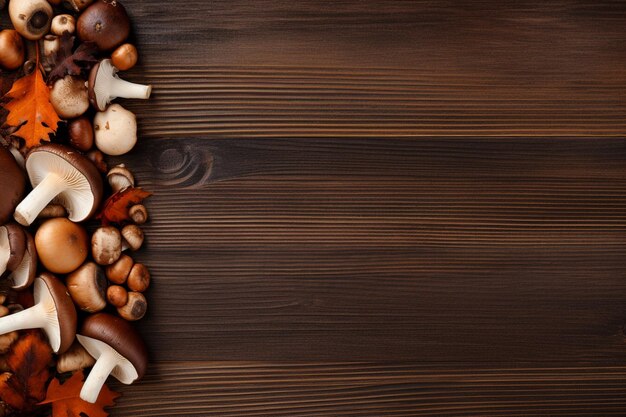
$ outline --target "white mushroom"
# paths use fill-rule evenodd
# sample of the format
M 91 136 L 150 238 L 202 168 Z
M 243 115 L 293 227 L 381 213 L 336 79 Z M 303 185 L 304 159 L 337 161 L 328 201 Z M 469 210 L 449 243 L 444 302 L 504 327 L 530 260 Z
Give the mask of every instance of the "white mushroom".
M 131 150 L 135 145 L 137 141 L 137 124 L 135 115 L 118 104 L 113 104 L 108 107 L 106 111 L 97 113 L 94 120 L 95 143 L 97 148 L 105 154 L 113 156 L 123 155 Z
M 88 83 L 89 89 L 89 98 L 93 106 L 99 111 L 104 111 L 109 103 L 116 98 L 143 99 L 148 99 L 151 94 L 152 87 L 148 85 L 144 85 L 133 83 L 120 79 L 117 74 L 118 70 L 113 65 L 110 59 L 104 59 L 93 67 L 91 71 Z

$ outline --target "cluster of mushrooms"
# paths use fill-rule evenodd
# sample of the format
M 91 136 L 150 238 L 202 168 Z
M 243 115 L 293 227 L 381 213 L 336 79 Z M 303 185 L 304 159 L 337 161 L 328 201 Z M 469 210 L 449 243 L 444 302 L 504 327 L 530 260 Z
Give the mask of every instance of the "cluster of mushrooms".
M 0 349 L 15 340 L 17 331 L 24 329 L 42 329 L 57 356 L 57 371 L 65 372 L 92 367 L 80 394 L 83 400 L 94 403 L 106 379 L 110 375 L 127 385 L 143 376 L 147 365 L 147 346 L 129 322 L 142 319 L 148 305 L 143 294 L 150 284 L 150 274 L 144 264 L 134 262 L 129 253 L 142 247 L 143 233 L 140 227 L 148 218 L 147 209 L 141 204 L 129 207 L 129 224 L 99 227 L 90 232 L 84 223 L 92 218 L 102 205 L 105 195 L 120 192 L 135 185 L 132 173 L 123 164 L 108 170 L 103 155 L 121 155 L 130 151 L 138 140 L 135 116 L 118 104 L 110 104 L 116 97 L 148 99 L 151 87 L 126 82 L 118 77 L 117 71 L 130 69 L 137 61 L 137 49 L 126 41 L 130 32 L 130 20 L 122 4 L 115 0 L 9 0 L 7 9 L 14 28 L 0 31 L 0 66 L 6 70 L 26 69 L 29 59 L 26 53 L 36 41 L 43 52 L 43 69 L 58 49 L 61 35 L 75 33 L 80 41 L 94 44 L 103 58 L 92 67 L 86 80 L 72 74 L 60 79 L 51 87 L 51 102 L 60 117 L 67 122 L 67 137 L 57 137 L 54 141 L 31 149 L 23 159 L 17 151 L 0 145 L 0 189 L 4 190 L 0 204 L 0 282 L 11 287 L 11 292 L 32 291 L 35 305 L 25 309 L 0 305 Z M 6 7 L 5 0 L 0 0 L 0 8 Z M 6 297 L 0 294 L 2 304 Z

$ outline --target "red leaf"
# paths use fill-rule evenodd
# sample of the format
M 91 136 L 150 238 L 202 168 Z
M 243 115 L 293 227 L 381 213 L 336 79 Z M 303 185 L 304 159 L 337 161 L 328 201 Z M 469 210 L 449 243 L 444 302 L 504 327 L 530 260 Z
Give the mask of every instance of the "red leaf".
M 103 408 L 113 406 L 116 400 L 121 394 L 111 390 L 104 384 L 101 390 L 96 403 L 92 404 L 80 399 L 79 395 L 83 385 L 84 376 L 82 371 L 77 371 L 63 384 L 56 378 L 52 380 L 48 387 L 45 401 L 39 404 L 52 404 L 53 410 L 53 417 L 80 416 L 84 414 L 90 417 L 107 417 L 109 414 L 103 410 Z
M 103 206 L 103 208 L 97 218 L 101 220 L 103 225 L 107 225 L 111 223 L 115 223 L 120 224 L 130 220 L 128 211 L 131 206 L 141 203 L 145 199 L 153 194 L 138 188 L 128 187 L 116 193 L 107 199 Z

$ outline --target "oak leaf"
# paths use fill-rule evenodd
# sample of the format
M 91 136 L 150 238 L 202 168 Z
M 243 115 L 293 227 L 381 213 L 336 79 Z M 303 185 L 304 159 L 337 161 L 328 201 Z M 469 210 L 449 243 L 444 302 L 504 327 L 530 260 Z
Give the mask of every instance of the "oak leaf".
M 130 220 L 130 217 L 128 212 L 130 207 L 133 205 L 141 203 L 145 199 L 153 194 L 140 188 L 128 187 L 114 194 L 106 200 L 100 213 L 97 217 L 105 225 L 112 223 L 120 224 Z
M 5 96 L 9 101 L 4 105 L 4 109 L 8 112 L 5 123 L 18 129 L 12 134 L 25 140 L 25 148 L 31 148 L 39 145 L 44 141 L 50 141 L 49 135 L 56 132 L 60 119 L 50 102 L 50 91 L 43 78 L 41 70 L 38 66 L 32 73 L 16 80 L 11 89 Z
M 116 400 L 121 394 L 111 390 L 104 384 L 95 403 L 89 403 L 83 400 L 79 396 L 83 385 L 84 375 L 82 371 L 77 371 L 66 381 L 62 385 L 57 378 L 53 379 L 49 385 L 45 400 L 39 404 L 52 404 L 52 417 L 66 417 L 70 416 L 107 417 L 109 414 L 103 410 L 103 408 L 113 406 Z
M 6 358 L 7 366 L 11 371 L 0 375 L 0 399 L 15 410 L 24 412 L 32 410 L 45 396 L 47 382 L 50 376 L 49 367 L 52 360 L 52 350 L 47 342 L 38 330 L 32 330 L 27 332 L 15 342 Z
M 86 72 L 94 64 L 98 62 L 95 56 L 97 49 L 94 44 L 88 43 L 81 43 L 75 51 L 72 52 L 75 38 L 65 32 L 60 39 L 61 44 L 55 58 L 54 66 L 48 77 L 48 84 L 52 85 L 57 80 L 65 77 L 66 75 L 79 76 Z

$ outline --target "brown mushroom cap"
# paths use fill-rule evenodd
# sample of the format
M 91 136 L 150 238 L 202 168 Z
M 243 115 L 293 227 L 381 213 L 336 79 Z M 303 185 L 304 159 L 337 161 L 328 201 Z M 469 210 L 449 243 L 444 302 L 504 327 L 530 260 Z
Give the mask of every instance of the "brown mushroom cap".
M 7 271 L 15 271 L 19 266 L 25 253 L 26 247 L 26 235 L 22 227 L 14 223 L 10 223 L 2 227 L 6 229 L 9 245 L 10 253 L 7 265 Z
M 93 198 L 87 200 L 84 195 L 76 195 L 76 191 L 73 187 L 61 193 L 54 199 L 68 210 L 70 220 L 78 222 L 90 217 L 96 212 L 103 195 L 103 184 L 101 174 L 92 162 L 87 158 L 71 148 L 57 144 L 47 144 L 33 149 L 28 155 L 26 161 L 26 166 L 32 186 L 36 187 L 49 173 L 55 170 L 63 171 L 73 167 L 72 173 L 65 174 L 75 183 L 78 179 L 77 172 L 86 180 L 85 191 L 89 190 Z
M 92 42 L 102 51 L 107 51 L 115 48 L 120 45 L 128 38 L 130 31 L 130 19 L 124 7 L 119 1 L 105 0 L 98 0 L 85 9 L 78 19 L 77 26 L 77 30 L 79 38 L 82 42 Z
M 101 341 L 109 346 L 126 359 L 134 366 L 138 375 L 138 379 L 143 377 L 147 368 L 148 360 L 148 351 L 145 343 L 136 331 L 131 324 L 120 318 L 106 313 L 97 313 L 86 318 L 79 334 L 91 338 Z M 114 376 L 115 371 L 111 372 Z
M 5 224 L 12 215 L 15 208 L 19 203 L 24 195 L 26 180 L 25 174 L 19 166 L 10 152 L 5 148 L 0 145 L 0 189 L 4 193 L 0 201 L 0 224 Z
M 36 278 L 44 283 L 53 299 L 56 307 L 58 320 L 60 339 L 60 346 L 56 352 L 60 354 L 66 351 L 72 344 L 75 338 L 77 323 L 77 314 L 72 300 L 65 286 L 53 275 L 49 273 L 43 273 Z

